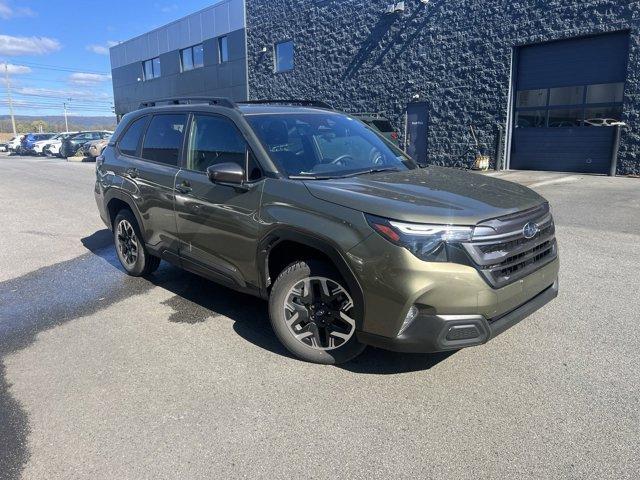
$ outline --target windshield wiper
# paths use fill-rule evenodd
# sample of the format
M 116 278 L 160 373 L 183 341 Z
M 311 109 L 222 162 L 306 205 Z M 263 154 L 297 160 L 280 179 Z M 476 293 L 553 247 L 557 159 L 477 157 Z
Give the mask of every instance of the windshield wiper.
M 395 167 L 382 167 L 378 168 L 374 168 L 360 171 L 344 175 L 339 178 L 345 178 L 357 176 L 365 174 L 377 173 L 381 172 L 394 171 L 399 171 L 399 169 Z
M 340 178 L 335 176 L 321 175 L 289 175 L 288 177 L 289 179 L 298 180 L 325 180 L 329 179 Z

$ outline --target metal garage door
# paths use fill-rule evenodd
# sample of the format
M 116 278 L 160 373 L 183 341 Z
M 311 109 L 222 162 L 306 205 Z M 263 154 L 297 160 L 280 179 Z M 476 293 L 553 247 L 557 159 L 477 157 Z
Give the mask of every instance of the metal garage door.
M 511 159 L 510 168 L 598 173 L 608 173 L 613 147 L 614 129 L 611 125 L 621 120 L 624 85 L 627 67 L 629 36 L 627 31 L 616 33 L 522 47 L 518 50 L 515 104 Z

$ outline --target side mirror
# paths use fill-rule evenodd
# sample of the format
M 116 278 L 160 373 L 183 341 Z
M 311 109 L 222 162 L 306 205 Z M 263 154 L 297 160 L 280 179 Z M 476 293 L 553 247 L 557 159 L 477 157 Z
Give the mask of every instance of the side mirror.
M 209 179 L 212 183 L 218 183 L 235 185 L 239 186 L 243 184 L 245 177 L 245 173 L 244 168 L 237 164 L 232 162 L 223 163 L 212 165 L 207 168 L 206 172 Z

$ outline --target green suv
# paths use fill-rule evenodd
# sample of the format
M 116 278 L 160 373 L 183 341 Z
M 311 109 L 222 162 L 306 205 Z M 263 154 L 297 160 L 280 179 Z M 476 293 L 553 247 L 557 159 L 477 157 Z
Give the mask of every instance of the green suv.
M 524 318 L 557 296 L 559 266 L 553 219 L 546 200 L 526 187 L 481 175 L 439 167 L 421 167 L 375 130 L 353 117 L 308 101 L 239 103 L 213 98 L 209 99 L 172 99 L 144 104 L 136 111 L 125 115 L 97 163 L 95 195 L 102 220 L 112 229 L 119 260 L 128 274 L 141 277 L 155 271 L 161 259 L 242 292 L 268 299 L 271 324 L 279 340 L 297 357 L 312 362 L 334 364 L 351 360 L 368 345 L 404 352 L 436 352 L 483 344 Z

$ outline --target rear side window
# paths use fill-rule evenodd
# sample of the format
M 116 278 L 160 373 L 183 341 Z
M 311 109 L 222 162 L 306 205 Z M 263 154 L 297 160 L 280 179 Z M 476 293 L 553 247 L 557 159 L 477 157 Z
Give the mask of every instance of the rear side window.
M 190 132 L 188 156 L 188 168 L 197 171 L 204 171 L 211 165 L 228 162 L 233 162 L 246 169 L 245 160 L 247 145 L 243 136 L 231 121 L 223 117 L 204 115 L 195 115 Z
M 164 115 L 157 115 L 152 118 L 146 133 L 144 140 L 142 154 L 142 158 L 169 165 L 177 166 L 184 133 L 187 116 L 184 114 L 168 114 Z
M 129 127 L 118 143 L 118 147 L 121 153 L 131 156 L 135 156 L 137 151 L 137 147 L 146 122 L 147 117 L 141 117 L 133 122 Z

